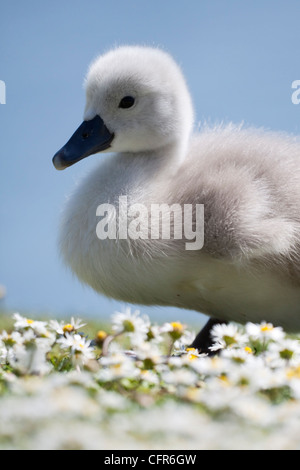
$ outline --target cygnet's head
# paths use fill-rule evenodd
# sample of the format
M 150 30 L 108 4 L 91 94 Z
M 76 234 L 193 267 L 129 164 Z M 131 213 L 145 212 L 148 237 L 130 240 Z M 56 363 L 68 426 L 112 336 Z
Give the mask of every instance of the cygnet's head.
M 57 169 L 63 169 L 92 154 L 105 151 L 128 153 L 137 153 L 151 152 L 155 155 L 159 155 L 158 149 L 170 146 L 180 154 L 185 150 L 193 125 L 193 110 L 190 96 L 184 78 L 180 69 L 173 59 L 167 53 L 155 48 L 135 46 L 124 46 L 113 50 L 99 57 L 91 64 L 85 80 L 86 98 L 84 121 L 64 147 L 53 157 L 53 163 Z

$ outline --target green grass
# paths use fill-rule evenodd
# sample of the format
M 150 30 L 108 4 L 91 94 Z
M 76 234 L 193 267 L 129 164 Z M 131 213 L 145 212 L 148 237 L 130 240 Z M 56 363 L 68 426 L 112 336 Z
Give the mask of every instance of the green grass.
M 9 331 L 12 329 L 13 325 L 13 321 L 12 316 L 13 312 L 9 312 L 0 310 L 0 331 L 4 330 Z

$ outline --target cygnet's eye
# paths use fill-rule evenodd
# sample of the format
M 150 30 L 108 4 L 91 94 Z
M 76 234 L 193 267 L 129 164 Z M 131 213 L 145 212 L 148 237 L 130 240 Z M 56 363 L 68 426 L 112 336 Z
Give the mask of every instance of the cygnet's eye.
M 134 105 L 135 101 L 134 97 L 130 96 L 126 96 L 122 98 L 119 104 L 119 108 L 127 109 L 128 108 L 132 107 Z

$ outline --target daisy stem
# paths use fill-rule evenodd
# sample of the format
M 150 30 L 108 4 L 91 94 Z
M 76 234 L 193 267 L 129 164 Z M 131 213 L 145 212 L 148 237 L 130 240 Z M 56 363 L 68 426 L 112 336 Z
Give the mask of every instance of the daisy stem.
M 170 357 L 172 353 L 173 348 L 175 341 L 173 338 L 172 341 L 171 340 L 167 356 Z
M 114 335 L 108 335 L 105 339 L 103 343 L 102 352 L 102 356 L 104 357 L 108 355 L 108 349 L 110 344 L 114 339 L 123 334 L 125 330 L 122 330 L 122 331 Z

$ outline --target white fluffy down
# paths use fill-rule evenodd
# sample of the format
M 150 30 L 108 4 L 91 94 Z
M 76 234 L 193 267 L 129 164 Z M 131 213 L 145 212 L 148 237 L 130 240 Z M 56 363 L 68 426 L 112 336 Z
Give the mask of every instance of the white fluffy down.
M 99 113 L 109 130 L 115 134 L 111 149 L 112 155 L 97 155 L 100 165 L 81 181 L 67 202 L 63 215 L 60 234 L 61 251 L 67 264 L 79 278 L 97 291 L 111 297 L 132 303 L 175 306 L 200 311 L 213 317 L 242 322 L 267 320 L 293 330 L 300 330 L 300 143 L 294 137 L 231 125 L 212 128 L 204 127 L 197 133 L 193 133 L 193 108 L 189 92 L 180 68 L 168 54 L 160 50 L 146 47 L 125 46 L 115 49 L 100 57 L 91 65 L 86 78 L 86 105 L 84 117 L 87 121 Z M 96 235 L 96 208 L 103 203 L 117 204 L 120 195 L 126 195 L 131 203 L 204 204 L 205 216 L 205 243 L 201 251 L 186 251 L 182 240 L 99 240 Z M 131 109 L 120 109 L 118 105 L 122 96 L 134 96 L 135 104 Z

